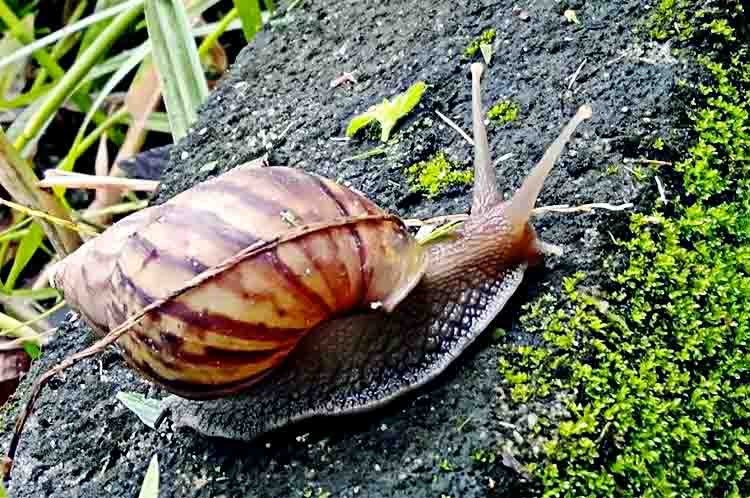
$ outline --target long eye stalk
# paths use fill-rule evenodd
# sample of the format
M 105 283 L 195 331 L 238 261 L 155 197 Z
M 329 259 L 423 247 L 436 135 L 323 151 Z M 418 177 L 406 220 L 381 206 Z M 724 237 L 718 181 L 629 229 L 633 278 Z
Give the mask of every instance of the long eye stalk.
M 472 80 L 472 114 L 475 156 L 474 160 L 475 176 L 473 194 L 472 213 L 476 214 L 489 208 L 499 203 L 501 199 L 497 187 L 496 173 L 491 158 L 482 109 L 480 80 L 483 70 L 483 64 L 474 62 L 471 66 Z
M 565 127 L 560 134 L 547 150 L 542 158 L 532 170 L 511 200 L 507 215 L 513 226 L 520 227 L 528 221 L 544 182 L 578 125 L 592 117 L 592 109 L 590 105 L 583 105 L 578 110 L 576 114 Z

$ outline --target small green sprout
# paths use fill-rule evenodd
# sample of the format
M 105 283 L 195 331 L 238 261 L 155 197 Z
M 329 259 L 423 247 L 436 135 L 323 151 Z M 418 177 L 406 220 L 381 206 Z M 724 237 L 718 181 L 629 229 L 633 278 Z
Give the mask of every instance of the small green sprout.
M 495 462 L 496 458 L 496 454 L 492 451 L 484 449 L 477 449 L 471 454 L 471 458 L 474 462 L 479 463 L 487 463 L 491 464 Z
M 492 122 L 499 125 L 503 125 L 515 121 L 518 117 L 520 109 L 518 104 L 510 100 L 502 100 L 495 104 L 487 113 L 487 118 Z
M 377 121 L 381 127 L 381 142 L 387 142 L 391 132 L 398 120 L 399 120 L 411 111 L 419 102 L 426 88 L 426 82 L 420 81 L 413 85 L 403 93 L 398 95 L 390 102 L 386 97 L 382 103 L 372 106 L 365 112 L 352 118 L 346 131 L 346 136 L 351 137 L 354 135 L 362 128 L 368 125 L 373 121 Z
M 493 28 L 489 28 L 483 32 L 480 36 L 474 39 L 465 50 L 464 53 L 465 57 L 469 58 L 473 57 L 476 53 L 480 51 L 482 45 L 492 45 L 496 37 L 496 30 Z
M 440 152 L 428 160 L 415 163 L 407 168 L 407 173 L 411 187 L 412 192 L 422 192 L 429 198 L 434 198 L 451 186 L 456 185 L 470 185 L 473 181 L 473 170 L 457 170 L 455 164 L 448 160 L 444 152 Z
M 618 165 L 614 164 L 608 164 L 605 170 L 605 175 L 610 176 L 614 176 L 618 174 L 619 170 Z
M 663 149 L 665 145 L 664 141 L 661 137 L 657 137 L 654 141 L 653 144 L 653 148 L 660 151 L 663 150 Z

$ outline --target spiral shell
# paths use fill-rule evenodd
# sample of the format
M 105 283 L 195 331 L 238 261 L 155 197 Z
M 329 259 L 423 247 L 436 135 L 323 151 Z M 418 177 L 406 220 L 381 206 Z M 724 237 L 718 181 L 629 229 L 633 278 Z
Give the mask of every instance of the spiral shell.
M 332 181 L 293 168 L 279 167 L 260 168 L 251 163 L 189 189 L 160 206 L 152 207 L 124 219 L 61 261 L 52 281 L 63 292 L 67 300 L 99 333 L 112 329 L 143 308 L 159 301 L 159 306 L 145 314 L 118 342 L 130 364 L 172 392 L 191 398 L 210 398 L 240 390 L 255 382 L 281 363 L 302 337 L 324 321 L 356 309 L 381 306 L 390 311 L 419 281 L 427 264 L 427 256 L 400 221 L 359 194 Z

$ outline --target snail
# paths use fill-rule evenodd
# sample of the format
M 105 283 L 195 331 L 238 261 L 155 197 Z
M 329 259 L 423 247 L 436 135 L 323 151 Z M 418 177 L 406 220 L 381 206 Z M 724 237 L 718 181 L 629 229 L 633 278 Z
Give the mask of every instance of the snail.
M 118 222 L 59 262 L 52 280 L 88 324 L 105 338 L 52 369 L 37 381 L 26 409 L 20 415 L 9 455 L 12 459 L 22 427 L 43 382 L 62 369 L 116 341 L 130 366 L 174 394 L 165 401 L 176 426 L 189 426 L 206 435 L 248 440 L 291 422 L 313 416 L 352 413 L 372 409 L 422 385 L 439 374 L 487 328 L 519 286 L 527 268 L 542 261 L 546 246 L 537 236 L 529 220 L 543 182 L 580 122 L 591 117 L 591 107 L 582 105 L 509 201 L 504 201 L 498 191 L 483 119 L 480 91 L 482 64 L 471 64 L 475 178 L 470 216 L 449 236 L 421 246 L 410 234 L 402 221 L 354 191 L 325 178 L 297 169 L 248 163 L 187 190 L 161 205 L 150 207 Z

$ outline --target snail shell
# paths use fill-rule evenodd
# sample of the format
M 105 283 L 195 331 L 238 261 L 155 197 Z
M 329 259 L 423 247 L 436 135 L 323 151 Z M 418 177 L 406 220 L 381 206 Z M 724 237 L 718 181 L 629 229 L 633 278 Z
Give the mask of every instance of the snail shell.
M 184 192 L 162 205 L 146 209 L 117 223 L 61 262 L 53 278 L 54 284 L 93 327 L 103 333 L 118 326 L 130 316 L 158 300 L 165 302 L 147 314 L 118 341 L 129 363 L 148 378 L 179 395 L 190 398 L 210 398 L 237 391 L 256 382 L 281 363 L 304 335 L 319 323 L 357 308 L 382 307 L 389 311 L 417 284 L 427 266 L 427 256 L 398 218 L 391 216 L 361 195 L 330 180 L 288 167 L 262 167 L 249 163 Z

